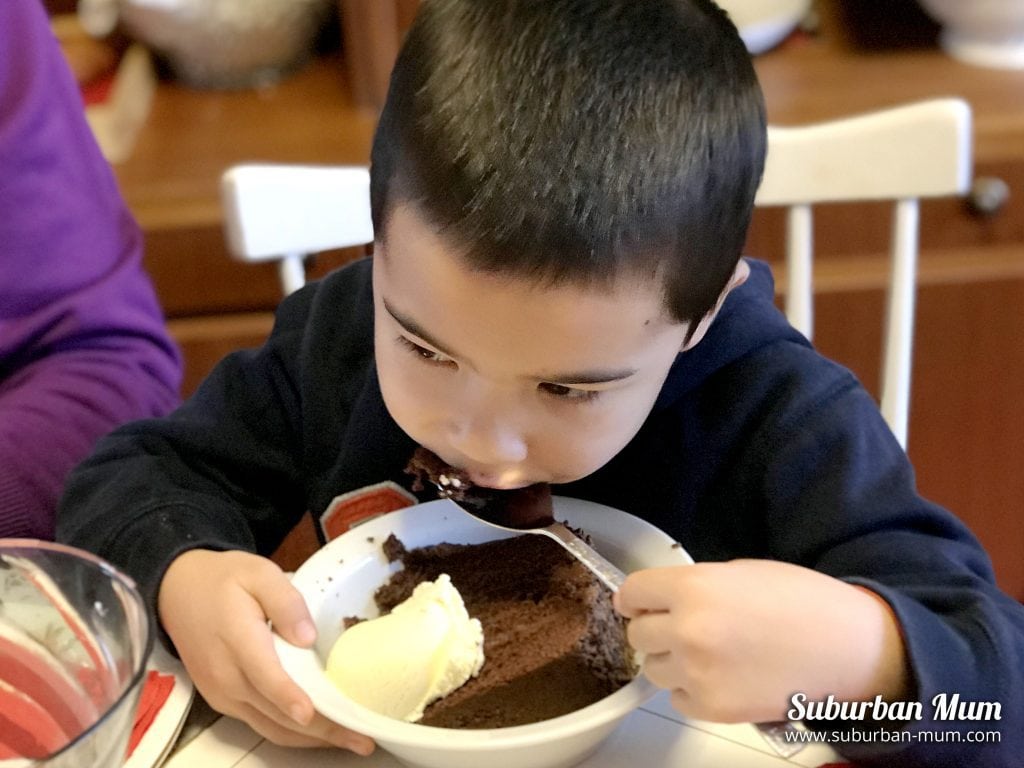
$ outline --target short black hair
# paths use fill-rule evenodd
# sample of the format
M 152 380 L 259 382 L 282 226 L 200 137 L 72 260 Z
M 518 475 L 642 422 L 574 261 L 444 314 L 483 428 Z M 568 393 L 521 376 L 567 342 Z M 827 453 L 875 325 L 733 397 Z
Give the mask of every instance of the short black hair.
M 709 0 L 424 0 L 397 58 L 372 148 L 371 193 L 374 229 L 386 239 L 387 216 L 397 203 L 411 203 L 457 249 L 469 268 L 551 283 L 599 284 L 627 275 L 662 279 L 669 317 L 694 325 L 712 309 L 740 257 L 765 159 L 766 135 L 764 100 L 748 53 L 728 15 Z

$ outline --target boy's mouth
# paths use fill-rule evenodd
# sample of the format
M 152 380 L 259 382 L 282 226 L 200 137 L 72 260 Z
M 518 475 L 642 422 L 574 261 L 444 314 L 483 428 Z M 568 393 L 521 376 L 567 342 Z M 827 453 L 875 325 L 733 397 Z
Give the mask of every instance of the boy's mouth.
M 499 474 L 479 473 L 472 470 L 464 470 L 472 483 L 476 486 L 493 490 L 505 491 L 514 490 L 528 486 L 534 483 L 527 481 L 517 480 L 513 477 L 507 477 Z
M 463 461 L 450 461 L 441 454 L 435 453 L 439 460 L 461 473 L 475 486 L 498 491 L 507 491 L 519 489 L 534 484 L 535 481 L 525 478 L 516 470 L 497 471 L 490 469 L 473 466 L 471 462 Z

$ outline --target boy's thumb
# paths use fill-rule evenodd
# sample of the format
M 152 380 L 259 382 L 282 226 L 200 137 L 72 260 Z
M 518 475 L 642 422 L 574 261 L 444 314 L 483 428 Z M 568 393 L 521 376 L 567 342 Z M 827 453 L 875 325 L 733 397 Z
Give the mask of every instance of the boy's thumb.
M 275 590 L 272 596 L 264 595 L 263 604 L 264 612 L 274 631 L 291 644 L 303 647 L 310 647 L 316 639 L 317 632 L 306 605 L 300 594 L 289 585 L 288 590 Z
M 306 618 L 293 623 L 286 629 L 279 627 L 278 631 L 288 642 L 301 647 L 310 647 L 315 641 L 317 632 L 313 623 L 310 619 Z

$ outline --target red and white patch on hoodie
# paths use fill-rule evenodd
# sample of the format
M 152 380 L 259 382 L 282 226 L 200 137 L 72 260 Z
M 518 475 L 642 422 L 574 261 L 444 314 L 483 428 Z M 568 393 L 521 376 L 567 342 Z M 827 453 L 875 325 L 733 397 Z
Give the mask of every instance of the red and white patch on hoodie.
M 376 484 L 342 494 L 333 499 L 319 519 L 319 523 L 326 540 L 331 540 L 359 524 L 384 514 L 417 504 L 417 498 L 409 491 L 392 481 L 385 481 Z

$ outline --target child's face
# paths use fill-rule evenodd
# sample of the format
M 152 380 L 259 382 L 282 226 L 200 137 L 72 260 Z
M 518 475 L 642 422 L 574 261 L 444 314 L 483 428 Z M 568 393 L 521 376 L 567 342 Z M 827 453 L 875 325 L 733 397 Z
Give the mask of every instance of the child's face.
M 507 489 L 537 482 L 563 483 L 581 478 L 601 467 L 627 444 L 644 422 L 674 360 L 684 346 L 687 327 L 667 317 L 659 285 L 624 281 L 609 289 L 570 286 L 541 287 L 506 277 L 472 272 L 411 207 L 401 206 L 390 215 L 386 245 L 377 244 L 373 270 L 376 360 L 384 400 L 392 417 L 408 435 L 452 465 L 466 470 L 478 485 Z M 704 331 L 701 327 L 688 345 L 696 344 Z

